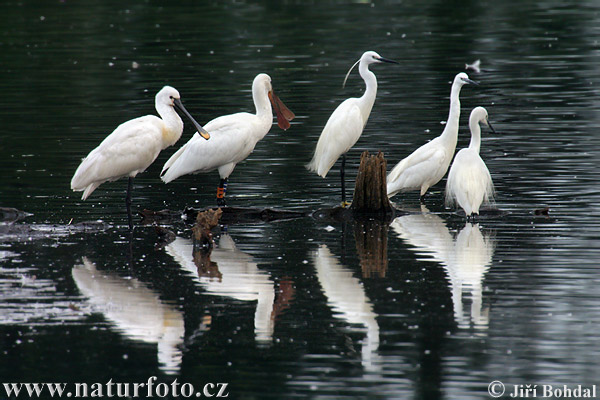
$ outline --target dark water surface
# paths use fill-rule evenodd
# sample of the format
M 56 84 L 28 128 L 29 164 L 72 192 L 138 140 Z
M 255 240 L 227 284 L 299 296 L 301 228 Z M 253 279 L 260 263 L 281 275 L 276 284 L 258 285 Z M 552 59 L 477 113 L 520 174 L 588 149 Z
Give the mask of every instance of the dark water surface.
M 111 1 L 8 1 L 0 5 L 0 155 L 0 204 L 34 214 L 14 223 L 0 223 L 0 379 L 4 382 L 145 382 L 153 375 L 161 382 L 190 382 L 198 389 L 208 382 L 228 382 L 229 398 L 350 398 L 471 399 L 488 398 L 488 384 L 502 380 L 508 393 L 519 384 L 597 385 L 600 368 L 600 168 L 600 5 L 595 1 L 462 1 L 346 3 L 330 2 L 163 2 L 147 1 L 129 6 Z M 433 188 L 422 211 L 415 192 L 393 198 L 400 208 L 413 211 L 384 226 L 371 222 L 330 222 L 307 217 L 289 221 L 235 224 L 215 230 L 216 247 L 209 262 L 194 251 L 189 226 L 183 222 L 170 226 L 178 238 L 164 247 L 156 246 L 157 236 L 153 226 L 138 226 L 130 238 L 124 212 L 125 181 L 103 184 L 85 203 L 69 189 L 70 180 L 81 159 L 122 121 L 154 112 L 154 94 L 166 83 L 178 88 L 189 111 L 203 124 L 219 115 L 253 110 L 250 87 L 256 73 L 269 73 L 278 96 L 298 115 L 287 132 L 274 128 L 230 177 L 229 205 L 304 211 L 335 206 L 340 199 L 337 164 L 325 180 L 304 170 L 328 116 L 343 99 L 360 94 L 365 87 L 356 71 L 342 88 L 345 71 L 368 49 L 401 64 L 372 66 L 380 84 L 377 99 L 363 136 L 348 155 L 347 180 L 354 182 L 361 151 L 384 151 L 390 166 L 441 132 L 448 114 L 449 82 L 468 63 L 482 59 L 482 73 L 467 72 L 482 85 L 463 87 L 459 148 L 469 145 L 468 115 L 475 106 L 486 106 L 497 135 L 484 129 L 481 153 L 496 184 L 496 206 L 507 214 L 469 224 L 442 204 L 445 179 Z M 163 163 L 194 134 L 189 125 L 180 140 L 134 181 L 134 208 L 179 210 L 214 205 L 218 173 L 182 177 L 166 186 L 157 178 Z M 549 216 L 535 216 L 533 210 L 549 207 Z M 102 220 L 84 228 L 78 223 Z

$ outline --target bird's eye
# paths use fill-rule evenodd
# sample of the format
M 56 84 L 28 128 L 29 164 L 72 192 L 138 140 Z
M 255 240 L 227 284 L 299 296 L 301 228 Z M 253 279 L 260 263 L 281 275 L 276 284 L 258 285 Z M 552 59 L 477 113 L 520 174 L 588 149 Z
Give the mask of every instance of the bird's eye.
M 173 96 L 169 96 L 171 100 L 174 100 L 174 97 Z

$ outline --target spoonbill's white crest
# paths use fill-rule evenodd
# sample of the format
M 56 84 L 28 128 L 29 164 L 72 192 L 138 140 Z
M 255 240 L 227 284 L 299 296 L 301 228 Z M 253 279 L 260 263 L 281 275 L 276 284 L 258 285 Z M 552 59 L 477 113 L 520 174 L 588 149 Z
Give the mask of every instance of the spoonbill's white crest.
M 465 212 L 468 219 L 475 214 L 479 215 L 479 209 L 482 203 L 493 201 L 494 192 L 493 183 L 488 168 L 480 156 L 481 134 L 480 122 L 488 126 L 493 133 L 495 132 L 488 120 L 488 113 L 486 109 L 482 107 L 477 107 L 470 113 L 469 124 L 471 135 L 471 140 L 468 148 L 462 149 L 458 152 L 450 169 L 446 186 L 446 202 L 449 206 L 457 203 Z
M 166 86 L 157 93 L 155 100 L 155 107 L 161 118 L 151 115 L 144 116 L 130 120 L 120 125 L 83 159 L 76 171 L 71 181 L 71 190 L 76 191 L 84 191 L 82 198 L 84 200 L 101 184 L 108 181 L 114 181 L 124 177 L 129 177 L 126 201 L 129 225 L 132 229 L 131 203 L 132 180 L 139 173 L 144 171 L 157 157 L 161 150 L 174 144 L 180 137 L 183 131 L 183 122 L 174 108 L 185 114 L 191 121 L 204 139 L 209 139 L 209 133 L 197 123 L 184 107 L 181 101 L 179 92 L 174 87 Z
M 220 207 L 225 205 L 225 196 L 227 185 L 227 180 L 237 164 L 247 158 L 254 149 L 256 144 L 268 133 L 273 123 L 272 105 L 276 113 L 279 127 L 285 130 L 290 127 L 290 122 L 295 116 L 274 93 L 269 75 L 262 73 L 256 76 L 252 85 L 253 100 L 256 108 L 256 114 L 243 112 L 219 117 L 212 120 L 205 125 L 206 129 L 211 132 L 211 141 L 203 141 L 198 132 L 166 162 L 161 173 L 161 177 L 164 182 L 168 183 L 183 175 L 211 171 L 217 168 L 221 179 L 217 192 L 217 203 Z
M 382 57 L 374 51 L 367 51 L 361 57 L 348 71 L 344 84 L 352 69 L 359 63 L 359 72 L 366 85 L 366 90 L 360 98 L 350 98 L 341 103 L 334 111 L 327 122 L 320 136 L 312 160 L 305 166 L 309 171 L 314 172 L 324 178 L 340 156 L 343 156 L 340 169 L 342 189 L 342 203 L 345 204 L 345 184 L 344 179 L 345 155 L 359 139 L 370 115 L 377 94 L 377 80 L 375 74 L 368 69 L 369 64 L 380 63 L 398 63 L 395 61 L 389 60 Z
M 455 77 L 452 85 L 450 99 L 450 109 L 448 119 L 442 134 L 419 148 L 398 163 L 387 176 L 387 193 L 390 198 L 401 191 L 420 190 L 420 200 L 424 203 L 424 197 L 428 189 L 440 181 L 446 173 L 455 152 L 458 136 L 458 129 L 460 113 L 460 103 L 459 96 L 462 86 L 466 84 L 478 84 L 468 78 L 467 73 L 459 73 Z

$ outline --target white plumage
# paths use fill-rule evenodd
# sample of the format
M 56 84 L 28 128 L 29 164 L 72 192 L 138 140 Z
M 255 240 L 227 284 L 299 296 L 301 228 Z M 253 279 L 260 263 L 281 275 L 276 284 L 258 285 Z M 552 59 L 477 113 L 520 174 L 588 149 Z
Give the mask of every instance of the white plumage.
M 411 154 L 396 165 L 387 176 L 387 194 L 391 197 L 402 191 L 420 190 L 421 201 L 424 202 L 424 196 L 428 189 L 440 181 L 447 171 L 455 151 L 458 137 L 458 128 L 460 113 L 460 103 L 459 96 L 462 86 L 466 84 L 477 84 L 469 79 L 467 74 L 460 73 L 455 76 L 451 89 L 449 117 L 442 134 L 434 139 L 418 148 Z
M 181 346 L 184 340 L 185 332 L 183 313 L 174 306 L 162 300 L 160 293 L 150 288 L 143 282 L 134 277 L 126 277 L 109 270 L 100 270 L 84 256 L 83 264 L 74 266 L 72 270 L 72 278 L 82 295 L 88 298 L 93 312 L 101 312 L 107 321 L 111 322 L 116 326 L 115 330 L 128 338 L 143 342 L 157 344 L 158 358 L 160 369 L 167 374 L 174 374 L 179 372 L 182 360 L 182 353 Z
M 320 136 L 312 160 L 305 166 L 309 171 L 314 172 L 324 178 L 340 156 L 344 155 L 359 140 L 370 114 L 377 94 L 377 80 L 375 74 L 368 69 L 369 64 L 385 62 L 395 63 L 380 56 L 375 51 L 368 51 L 363 54 L 358 62 L 360 75 L 366 84 L 366 90 L 360 98 L 348 98 L 336 108 L 328 120 Z M 344 184 L 343 177 L 343 163 L 342 166 L 342 188 Z M 348 73 L 346 77 L 354 67 L 356 62 Z
M 202 264 L 203 260 L 201 252 L 196 249 L 192 240 L 178 237 L 164 248 L 183 269 L 191 273 L 192 279 L 198 283 L 208 295 L 222 296 L 241 301 L 256 302 L 256 309 L 254 315 L 255 339 L 263 343 L 271 342 L 275 324 L 274 316 L 275 288 L 273 280 L 269 273 L 259 268 L 252 256 L 239 250 L 233 239 L 227 234 L 223 234 L 206 260 L 210 267 Z M 213 276 L 212 272 L 216 272 Z
M 446 203 L 450 206 L 456 203 L 465 211 L 467 218 L 475 214 L 479 215 L 479 209 L 482 203 L 493 201 L 494 192 L 492 178 L 486 165 L 480 156 L 481 130 L 479 123 L 481 122 L 489 126 L 492 131 L 494 130 L 489 123 L 487 110 L 482 107 L 476 107 L 471 113 L 469 121 L 469 125 L 471 133 L 471 139 L 469 147 L 461 150 L 458 152 L 450 169 L 446 187 Z
M 295 116 L 273 92 L 271 79 L 267 74 L 261 73 L 255 77 L 252 86 L 253 99 L 256 109 L 256 114 L 243 112 L 219 117 L 212 120 L 205 125 L 205 129 L 211 133 L 211 141 L 203 141 L 198 132 L 166 162 L 161 173 L 161 178 L 166 184 L 183 175 L 210 171 L 217 169 L 222 180 L 226 180 L 232 172 L 237 164 L 247 158 L 254 149 L 256 144 L 268 133 L 273 123 L 272 105 L 276 112 L 279 126 L 283 129 L 289 128 L 289 123 Z
M 183 129 L 183 122 L 173 107 L 176 106 L 190 118 L 198 130 L 202 132 L 206 139 L 208 134 L 187 112 L 181 103 L 178 91 L 172 87 L 166 86 L 155 96 L 155 107 L 161 118 L 151 115 L 140 117 L 126 122 L 120 125 L 82 160 L 71 181 L 71 189 L 75 191 L 83 191 L 83 201 L 101 184 L 108 181 L 114 181 L 124 177 L 133 178 L 139 173 L 144 171 L 157 157 L 161 150 L 174 144 L 181 136 Z

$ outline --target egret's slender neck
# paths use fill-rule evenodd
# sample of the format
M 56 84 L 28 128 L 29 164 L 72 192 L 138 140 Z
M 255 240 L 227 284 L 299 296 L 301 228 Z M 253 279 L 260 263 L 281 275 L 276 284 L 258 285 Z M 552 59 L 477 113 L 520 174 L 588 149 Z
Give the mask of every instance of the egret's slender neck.
M 366 85 L 366 89 L 364 93 L 360 98 L 361 109 L 365 123 L 369 116 L 375 101 L 377 90 L 377 80 L 375 74 L 368 69 L 368 63 L 360 61 L 359 66 L 359 71 L 360 75 L 363 79 Z
M 456 144 L 458 133 L 460 113 L 460 103 L 459 96 L 462 85 L 455 82 L 452 86 L 451 90 L 450 99 L 450 106 L 449 113 L 446 125 L 444 130 L 441 136 L 446 140 L 450 140 Z
M 163 142 L 163 149 L 172 145 L 178 141 L 182 134 L 184 125 L 182 120 L 172 105 L 168 104 L 163 101 L 159 102 L 157 98 L 155 105 L 156 109 L 164 124 L 163 135 L 162 134 Z
M 471 140 L 469 145 L 469 149 L 475 150 L 478 154 L 480 152 L 481 138 L 481 130 L 478 119 L 473 119 L 469 121 L 469 125 L 471 133 Z

